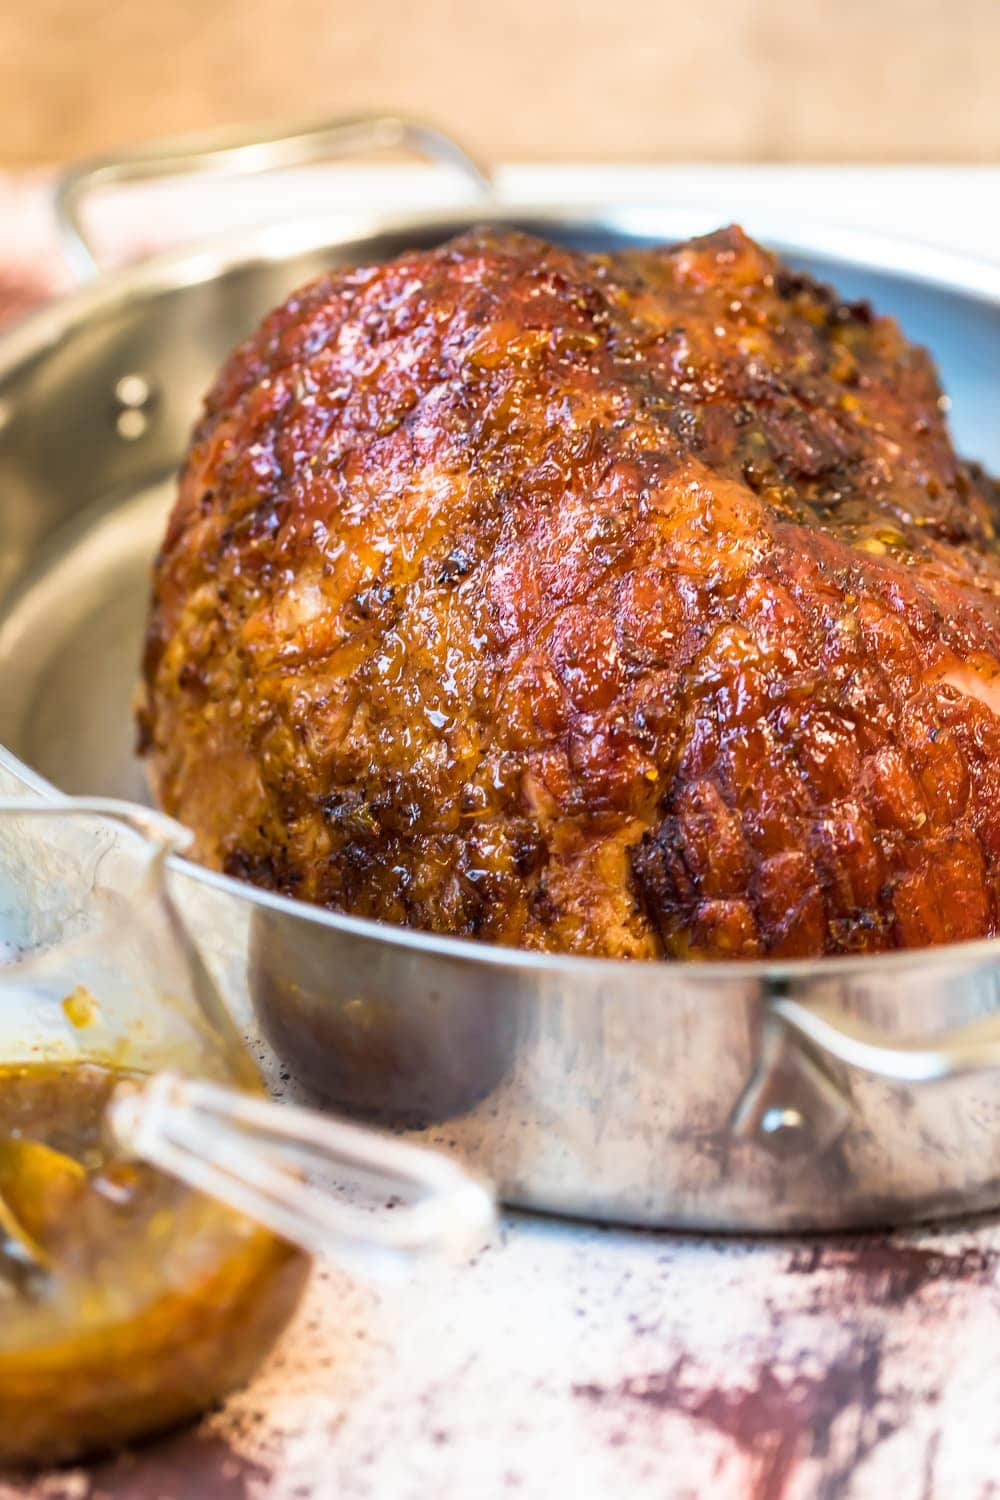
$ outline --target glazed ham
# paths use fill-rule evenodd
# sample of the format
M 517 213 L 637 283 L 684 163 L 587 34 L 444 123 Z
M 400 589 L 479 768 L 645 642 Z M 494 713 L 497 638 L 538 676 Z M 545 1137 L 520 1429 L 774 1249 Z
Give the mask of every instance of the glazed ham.
M 295 294 L 232 356 L 205 403 L 155 572 L 140 728 L 162 805 L 196 831 L 199 858 L 228 873 L 336 910 L 529 948 L 618 957 L 789 956 L 890 949 L 995 934 L 1000 919 L 1000 564 L 997 486 L 953 453 L 933 364 L 893 323 L 793 272 L 734 228 L 670 248 L 591 256 L 512 232 L 481 231 L 386 264 L 330 273 Z

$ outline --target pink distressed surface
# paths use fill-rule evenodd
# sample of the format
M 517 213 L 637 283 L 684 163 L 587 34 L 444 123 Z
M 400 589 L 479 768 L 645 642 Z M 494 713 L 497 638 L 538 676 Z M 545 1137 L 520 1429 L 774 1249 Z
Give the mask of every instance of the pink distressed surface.
M 330 1271 L 318 1272 L 299 1318 L 253 1386 L 195 1429 L 99 1468 L 0 1487 L 2 1500 L 210 1500 L 429 1500 L 433 1497 L 667 1497 L 671 1500 L 873 1500 L 986 1500 L 1000 1492 L 1000 1226 L 981 1225 L 940 1234 L 814 1242 L 719 1242 L 510 1219 L 502 1241 L 465 1270 L 424 1274 L 408 1287 L 376 1292 Z
M 996 1220 L 918 1234 L 804 1241 L 707 1240 L 560 1224 L 513 1216 L 499 1241 L 467 1269 L 426 1271 L 405 1287 L 367 1288 L 332 1270 L 317 1271 L 297 1321 L 251 1387 L 196 1427 L 133 1455 L 90 1468 L 0 1484 L 0 1500 L 365 1500 L 468 1500 L 495 1497 L 655 1500 L 985 1500 L 1000 1495 L 1000 1226 Z M 16 316 L 69 284 L 50 236 L 45 184 L 38 180 L 0 179 L 0 319 Z M 142 201 L 105 222 L 105 236 L 121 254 L 135 254 L 163 239 Z

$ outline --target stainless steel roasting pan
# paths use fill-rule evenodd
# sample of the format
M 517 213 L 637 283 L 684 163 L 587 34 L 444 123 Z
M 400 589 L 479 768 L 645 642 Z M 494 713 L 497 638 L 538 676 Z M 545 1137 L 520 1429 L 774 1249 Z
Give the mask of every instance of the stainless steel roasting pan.
M 395 929 L 287 901 L 175 860 L 172 878 L 209 960 L 237 1007 L 249 996 L 261 1029 L 300 1084 L 335 1105 L 423 1134 L 491 1175 L 510 1204 L 649 1225 L 771 1231 L 895 1222 L 993 1208 L 1000 1204 L 1000 943 L 994 941 L 894 956 L 775 964 L 632 964 L 521 953 Z M 142 779 L 131 756 L 131 708 L 150 561 L 171 495 L 172 481 L 202 394 L 229 348 L 297 284 L 328 266 L 388 257 L 405 247 L 435 243 L 477 220 L 512 222 L 590 248 L 669 240 L 741 217 L 749 230 L 850 297 L 868 296 L 935 352 L 951 399 L 959 449 L 1000 469 L 1000 268 L 898 240 L 811 225 L 732 202 L 516 210 L 490 201 L 405 221 L 369 214 L 276 225 L 98 277 L 79 220 L 82 200 L 95 185 L 186 170 L 244 172 L 371 144 L 419 144 L 478 175 L 459 148 L 435 134 L 382 118 L 259 140 L 220 139 L 91 164 L 63 180 L 57 205 L 69 254 L 90 285 L 18 326 L 0 340 L 0 743 L 0 794 L 30 787 L 144 798 Z

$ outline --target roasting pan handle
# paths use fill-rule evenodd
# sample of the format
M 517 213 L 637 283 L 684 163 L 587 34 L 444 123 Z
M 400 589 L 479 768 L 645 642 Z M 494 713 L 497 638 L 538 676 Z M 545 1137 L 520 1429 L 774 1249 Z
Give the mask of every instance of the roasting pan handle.
M 884 1033 L 838 1011 L 807 1005 L 786 996 L 771 996 L 767 1007 L 797 1038 L 811 1044 L 816 1051 L 849 1066 L 887 1080 L 916 1084 L 951 1079 L 974 1073 L 1000 1070 L 1000 1015 L 995 1014 L 930 1039 L 913 1039 Z
M 393 115 L 363 115 L 316 123 L 286 123 L 268 128 L 240 127 L 155 141 L 126 150 L 86 160 L 65 170 L 56 182 L 54 208 L 63 253 L 79 281 L 87 282 L 100 273 L 99 261 L 83 222 L 82 210 L 88 196 L 100 189 L 124 182 L 193 175 L 243 176 L 306 165 L 331 157 L 388 149 L 406 149 L 460 169 L 482 193 L 491 191 L 490 173 L 456 140 L 436 128 Z

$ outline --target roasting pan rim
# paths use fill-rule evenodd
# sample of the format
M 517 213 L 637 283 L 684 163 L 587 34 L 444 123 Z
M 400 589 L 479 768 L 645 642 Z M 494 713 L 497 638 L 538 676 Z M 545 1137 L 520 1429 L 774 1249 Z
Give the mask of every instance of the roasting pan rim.
M 62 338 L 69 330 L 136 297 L 150 297 L 213 281 L 256 264 L 278 263 L 328 247 L 332 252 L 379 239 L 442 230 L 442 239 L 483 224 L 542 231 L 546 228 L 613 235 L 638 243 L 666 243 L 733 222 L 732 217 L 701 201 L 666 205 L 569 203 L 553 205 L 490 203 L 396 215 L 337 213 L 266 223 L 247 231 L 224 233 L 111 270 L 28 315 L 0 335 L 0 380 Z M 837 265 L 898 276 L 1000 305 L 1000 262 L 900 235 L 843 226 L 831 221 L 762 211 L 742 222 L 748 234 L 781 255 L 805 255 Z

